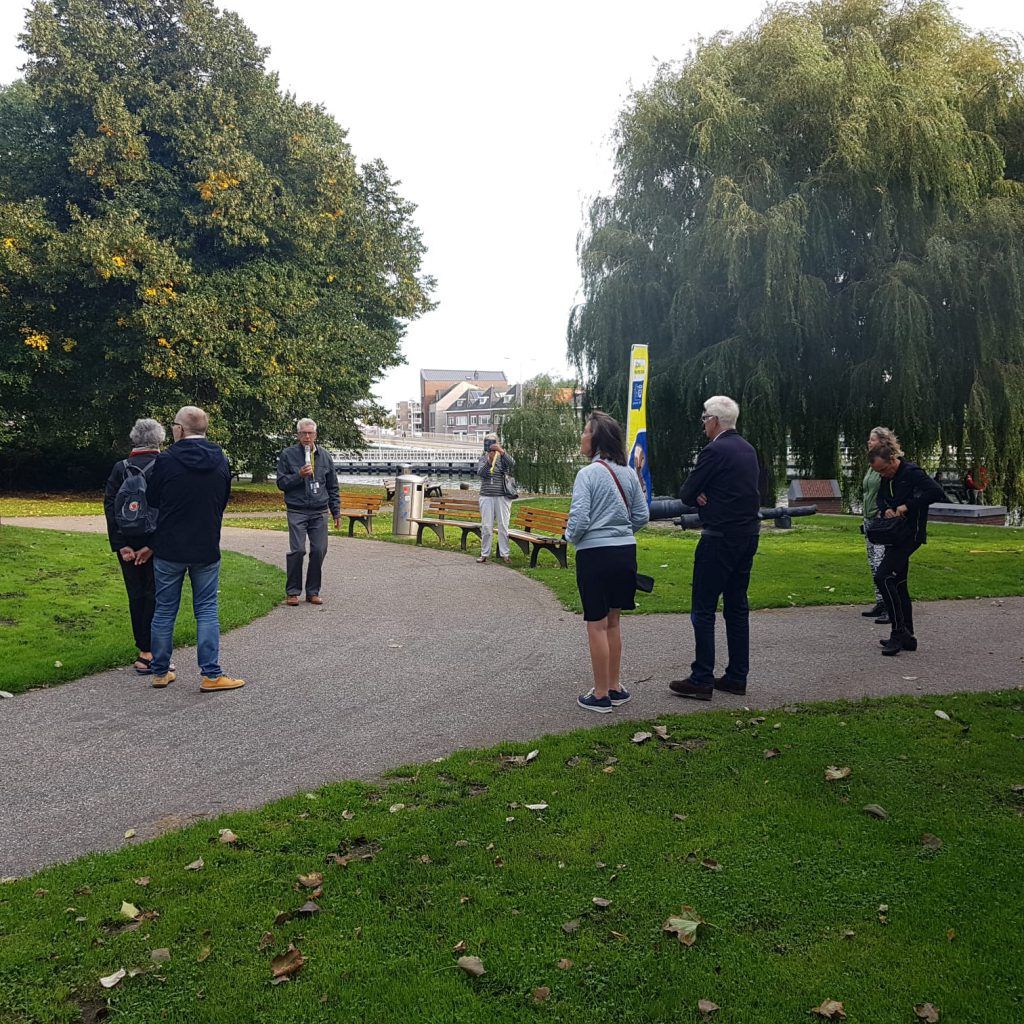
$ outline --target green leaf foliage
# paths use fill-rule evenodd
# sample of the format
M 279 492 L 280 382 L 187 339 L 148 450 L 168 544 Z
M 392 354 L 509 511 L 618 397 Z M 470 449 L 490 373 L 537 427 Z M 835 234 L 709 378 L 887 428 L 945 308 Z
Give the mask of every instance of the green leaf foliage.
M 592 400 L 622 417 L 630 344 L 649 343 L 652 464 L 661 487 L 676 485 L 700 437 L 698 416 L 705 397 L 727 393 L 741 402 L 741 427 L 776 475 L 784 471 L 788 442 L 800 466 L 822 477 L 839 477 L 839 439 L 858 449 L 874 424 L 890 425 L 917 459 L 937 458 L 941 446 L 965 469 L 971 462 L 988 467 L 995 497 L 1024 505 L 1024 69 L 1017 40 L 970 33 L 939 0 L 823 0 L 815 3 L 774 5 L 749 31 L 702 40 L 684 61 L 662 67 L 651 85 L 633 94 L 617 126 L 617 180 L 612 194 L 594 201 L 579 251 L 585 297 L 569 319 L 569 352 L 590 380 Z
M 265 465 L 298 415 L 314 416 L 327 442 L 355 442 L 354 411 L 384 370 L 401 362 L 400 343 L 406 323 L 430 308 L 433 282 L 419 271 L 423 248 L 412 211 L 379 161 L 358 166 L 341 127 L 323 109 L 282 93 L 255 38 L 235 14 L 218 12 L 209 0 L 39 0 L 30 8 L 22 44 L 28 55 L 24 79 L 0 91 L 0 373 L 1 415 L 14 446 L 29 451 L 41 441 L 73 450 L 119 451 L 136 416 L 168 417 L 181 404 L 198 404 L 211 412 L 211 436 L 254 469 Z

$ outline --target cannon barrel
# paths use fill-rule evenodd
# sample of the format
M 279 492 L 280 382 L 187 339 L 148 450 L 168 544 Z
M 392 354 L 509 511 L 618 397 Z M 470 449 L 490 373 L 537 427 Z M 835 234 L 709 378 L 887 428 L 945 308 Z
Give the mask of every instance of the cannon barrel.
M 673 519 L 681 529 L 699 529 L 701 525 L 696 507 L 685 505 L 680 499 L 661 497 L 651 499 L 650 520 L 662 520 Z M 774 521 L 777 528 L 786 529 L 790 527 L 792 518 L 813 515 L 817 513 L 816 505 L 801 507 L 781 507 L 759 509 L 759 518 Z

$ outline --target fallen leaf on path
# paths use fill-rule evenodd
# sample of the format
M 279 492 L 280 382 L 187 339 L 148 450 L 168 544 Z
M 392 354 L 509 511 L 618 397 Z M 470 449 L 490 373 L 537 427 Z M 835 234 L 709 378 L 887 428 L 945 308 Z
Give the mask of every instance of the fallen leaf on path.
M 134 920 L 138 918 L 141 912 L 137 906 L 127 901 L 123 901 L 120 910 L 120 914 L 130 920 Z
M 168 962 L 171 958 L 170 950 L 167 948 L 157 948 L 150 951 L 150 959 L 154 962 Z
M 641 744 L 652 738 L 652 733 L 645 731 L 638 731 L 631 737 L 631 742 L 635 744 Z
M 936 710 L 934 713 L 935 717 L 945 721 L 951 721 L 950 716 L 945 712 L 941 710 Z
M 0 699 L 13 699 L 13 694 L 7 691 L 0 690 Z
M 711 1000 L 701 999 L 698 1002 L 698 1008 L 699 1012 L 706 1016 L 710 1016 L 721 1008 Z
M 825 781 L 838 781 L 850 777 L 852 770 L 848 767 L 844 767 L 828 766 L 825 771 Z
M 191 871 L 201 871 L 204 867 L 204 862 L 202 856 L 186 866 L 184 870 Z
M 320 886 L 323 882 L 323 874 L 319 872 L 310 872 L 312 873 L 298 875 L 298 880 L 302 886 L 312 889 Z
M 838 1001 L 829 999 L 823 1001 L 820 1005 L 811 1009 L 808 1012 L 826 1020 L 841 1020 L 846 1019 L 846 1015 L 844 1011 L 843 1004 Z
M 219 842 L 223 844 L 233 844 L 238 842 L 238 837 L 231 829 L 219 829 Z
M 688 947 L 692 946 L 697 938 L 699 925 L 707 923 L 689 906 L 684 904 L 679 915 L 670 916 L 664 923 L 662 927 L 663 932 L 676 935 L 680 943 Z
M 561 970 L 567 970 L 571 969 L 573 965 L 573 960 L 566 958 L 562 958 L 557 962 L 556 967 Z
M 126 977 L 127 973 L 123 967 L 109 976 L 99 978 L 99 982 L 103 988 L 110 989 L 116 986 L 122 980 Z
M 129 829 L 124 832 L 124 839 L 130 839 L 136 837 L 136 830 L 132 829 Z
M 472 977 L 480 977 L 486 973 L 484 966 L 480 958 L 473 956 L 461 956 L 457 962 L 457 966 L 467 974 Z
M 271 965 L 272 978 L 276 980 L 289 978 L 300 971 L 304 963 L 302 953 L 291 943 L 285 952 L 273 958 Z
M 884 808 L 877 804 L 869 804 L 862 808 L 863 812 L 879 820 L 885 820 L 889 817 Z
M 928 1002 L 914 1006 L 914 1012 L 917 1017 L 928 1024 L 937 1024 L 940 1019 L 940 1012 L 933 1004 Z

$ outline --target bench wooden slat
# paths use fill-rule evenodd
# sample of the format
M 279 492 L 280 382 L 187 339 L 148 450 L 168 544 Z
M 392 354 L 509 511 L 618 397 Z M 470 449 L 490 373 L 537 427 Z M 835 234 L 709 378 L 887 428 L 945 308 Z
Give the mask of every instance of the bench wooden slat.
M 544 509 L 520 505 L 515 509 L 514 526 L 509 532 L 510 539 L 516 543 L 524 553 L 530 555 L 530 567 L 536 567 L 540 550 L 549 550 L 563 568 L 567 568 L 567 542 L 564 537 L 564 530 L 568 520 L 568 514 L 549 509 Z
M 348 536 L 353 537 L 356 523 L 361 523 L 368 535 L 372 533 L 372 524 L 374 515 L 380 511 L 383 501 L 380 496 L 363 494 L 356 492 L 342 490 L 339 495 L 340 501 L 340 516 L 348 518 L 349 522 Z

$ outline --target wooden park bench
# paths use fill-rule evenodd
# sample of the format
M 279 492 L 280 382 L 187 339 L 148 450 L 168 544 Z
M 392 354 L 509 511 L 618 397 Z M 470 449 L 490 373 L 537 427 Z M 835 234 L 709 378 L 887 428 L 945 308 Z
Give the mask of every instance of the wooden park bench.
M 340 494 L 340 516 L 349 519 L 348 536 L 354 536 L 354 528 L 357 522 L 361 523 L 368 534 L 372 534 L 373 517 L 380 509 L 384 500 L 379 496 L 368 495 L 361 493 L 342 490 Z
M 417 525 L 416 543 L 421 545 L 424 529 L 432 529 L 441 542 L 445 542 L 444 528 L 448 526 L 461 529 L 461 548 L 466 551 L 468 535 L 472 533 L 479 538 L 481 534 L 479 503 L 477 499 L 451 499 L 439 498 L 429 503 L 422 517 L 409 520 Z
M 555 556 L 562 568 L 567 568 L 567 542 L 564 535 L 568 514 L 551 510 L 523 505 L 517 505 L 514 510 L 509 538 L 517 544 L 524 554 L 530 554 L 530 568 L 536 567 L 538 556 L 541 550 L 549 550 Z
M 440 499 L 443 495 L 442 486 L 437 483 L 424 482 L 424 493 L 427 498 L 435 497 Z M 396 492 L 396 481 L 393 479 L 383 481 L 385 493 L 385 501 L 392 502 Z

